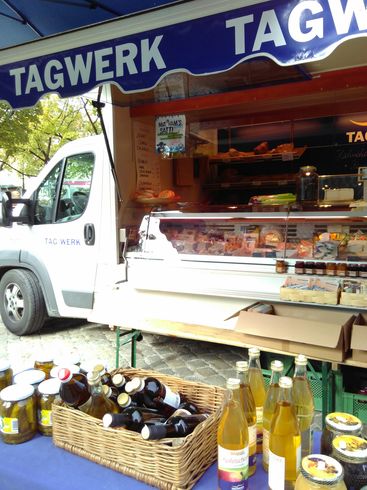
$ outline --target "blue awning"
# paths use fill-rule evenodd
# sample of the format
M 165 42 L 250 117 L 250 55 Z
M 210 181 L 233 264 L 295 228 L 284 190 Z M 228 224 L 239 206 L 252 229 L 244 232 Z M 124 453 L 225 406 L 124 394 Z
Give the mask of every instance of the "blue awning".
M 297 65 L 324 59 L 346 40 L 367 36 L 367 0 L 230 0 L 194 0 L 171 5 L 169 1 L 147 2 L 134 0 L 135 6 L 155 7 L 165 5 L 165 9 L 127 18 L 114 18 L 109 7 L 129 2 L 70 0 L 52 0 L 53 8 L 59 9 L 60 5 L 73 4 L 75 9 L 86 3 L 97 5 L 95 20 L 112 16 L 114 20 L 109 19 L 99 24 L 19 47 L 0 57 L 0 98 L 9 102 L 15 108 L 31 106 L 43 95 L 50 92 L 57 92 L 63 97 L 80 95 L 103 83 L 113 83 L 126 93 L 138 92 L 153 88 L 169 73 L 184 72 L 198 76 L 224 72 L 247 60 L 266 57 L 283 66 Z M 32 0 L 36 5 L 49 4 L 51 0 Z M 78 23 L 82 22 L 82 14 L 78 11 Z M 27 5 L 27 0 L 16 0 Z M 11 0 L 0 0 L 9 4 Z

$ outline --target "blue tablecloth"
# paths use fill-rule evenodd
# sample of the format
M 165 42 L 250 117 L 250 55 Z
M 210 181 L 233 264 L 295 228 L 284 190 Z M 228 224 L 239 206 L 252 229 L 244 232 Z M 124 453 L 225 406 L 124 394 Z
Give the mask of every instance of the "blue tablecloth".
M 155 488 L 115 471 L 92 462 L 55 446 L 50 437 L 38 435 L 31 440 L 19 445 L 9 445 L 0 441 L 0 490 L 138 490 L 143 490 Z M 217 483 L 217 467 L 214 463 L 196 484 L 193 490 L 215 490 Z M 258 490 L 267 490 L 267 475 L 262 468 L 260 455 L 256 473 L 248 479 L 250 488 Z M 315 452 L 318 452 L 318 445 L 319 435 L 316 436 Z

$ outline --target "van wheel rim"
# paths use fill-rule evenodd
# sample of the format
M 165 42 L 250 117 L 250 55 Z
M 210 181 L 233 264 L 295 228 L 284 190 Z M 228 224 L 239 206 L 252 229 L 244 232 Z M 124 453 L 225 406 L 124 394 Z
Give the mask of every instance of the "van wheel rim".
M 22 293 L 18 285 L 13 283 L 8 285 L 5 291 L 5 308 L 9 317 L 14 321 L 19 321 L 23 318 L 24 308 L 24 301 Z

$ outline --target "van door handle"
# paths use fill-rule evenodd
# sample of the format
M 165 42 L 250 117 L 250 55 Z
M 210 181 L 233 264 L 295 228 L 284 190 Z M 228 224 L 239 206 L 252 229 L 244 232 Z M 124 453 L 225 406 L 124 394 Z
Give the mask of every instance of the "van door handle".
M 86 245 L 94 245 L 95 241 L 95 229 L 93 224 L 91 223 L 86 223 L 84 227 L 84 238 Z

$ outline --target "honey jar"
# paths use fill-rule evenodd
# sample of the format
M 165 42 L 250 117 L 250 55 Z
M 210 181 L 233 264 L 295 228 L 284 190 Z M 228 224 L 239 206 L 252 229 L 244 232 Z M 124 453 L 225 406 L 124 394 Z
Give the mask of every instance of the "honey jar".
M 0 391 L 7 386 L 11 385 L 12 384 L 13 376 L 13 372 L 12 370 L 9 362 L 5 360 L 0 360 Z
M 363 438 L 351 435 L 343 435 L 335 437 L 332 443 L 333 447 L 332 456 L 341 463 L 344 469 L 344 480 L 348 489 L 359 489 L 365 485 L 367 485 L 367 441 Z
M 362 423 L 360 419 L 348 413 L 340 412 L 333 412 L 326 415 L 325 420 L 325 425 L 321 437 L 321 452 L 326 455 L 331 455 L 332 451 L 332 442 L 335 437 L 339 435 L 351 435 L 360 436 L 362 429 Z
M 53 403 L 61 403 L 61 398 L 59 394 L 60 384 L 60 380 L 55 378 L 51 378 L 42 382 L 38 387 L 37 402 L 37 412 L 38 430 L 43 434 L 48 436 L 52 436 L 52 407 Z
M 295 485 L 295 490 L 321 490 L 325 489 L 342 490 L 348 490 L 343 479 L 344 472 L 341 464 L 332 457 L 321 454 L 313 454 L 302 458 L 301 471 L 297 478 Z
M 34 387 L 29 384 L 16 384 L 5 387 L 0 393 L 0 426 L 1 436 L 4 442 L 10 444 L 18 444 L 29 440 L 35 435 L 37 427 L 36 414 L 36 404 L 33 396 L 34 392 Z
M 53 366 L 54 366 L 53 355 L 42 353 L 43 354 L 38 354 L 37 357 L 34 362 L 34 369 L 42 370 L 45 374 L 47 380 L 50 376 L 50 372 Z

